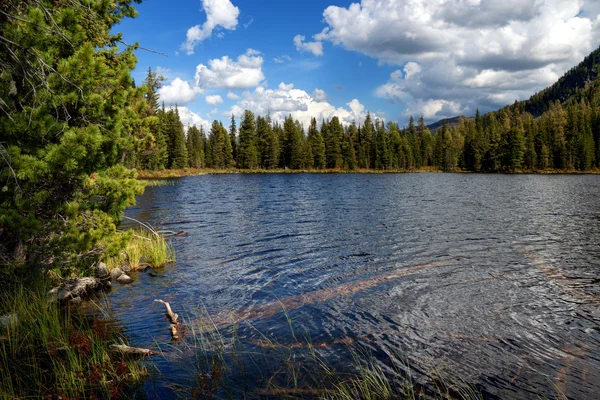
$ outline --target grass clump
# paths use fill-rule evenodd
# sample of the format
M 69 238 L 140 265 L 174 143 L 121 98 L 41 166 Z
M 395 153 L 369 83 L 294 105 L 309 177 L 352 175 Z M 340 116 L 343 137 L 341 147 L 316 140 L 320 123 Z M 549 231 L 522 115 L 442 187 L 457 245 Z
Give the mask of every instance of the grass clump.
M 128 398 L 142 379 L 147 375 L 147 370 L 135 361 L 127 358 L 111 349 L 109 345 L 122 343 L 124 339 L 115 327 L 107 321 L 105 311 L 96 304 L 92 313 L 81 316 L 69 308 L 47 300 L 49 286 L 44 280 L 28 286 L 18 285 L 0 294 L 0 315 L 11 315 L 0 323 L 0 399 L 34 398 L 92 398 Z
M 143 229 L 145 230 L 136 230 L 127 232 L 130 237 L 124 250 L 118 254 L 106 259 L 106 263 L 109 270 L 114 268 L 126 266 L 135 271 L 146 267 L 157 268 L 162 268 L 175 261 L 175 254 L 173 249 L 169 242 L 162 236 L 154 231 Z

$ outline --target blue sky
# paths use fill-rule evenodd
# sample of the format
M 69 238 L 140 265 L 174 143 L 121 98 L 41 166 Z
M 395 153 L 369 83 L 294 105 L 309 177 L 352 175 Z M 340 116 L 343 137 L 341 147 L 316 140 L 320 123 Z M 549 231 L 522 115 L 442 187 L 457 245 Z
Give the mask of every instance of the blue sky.
M 461 114 L 472 115 L 477 107 L 486 112 L 525 98 L 550 84 L 600 44 L 600 8 L 597 1 L 569 0 L 366 0 L 353 4 L 348 1 L 324 0 L 287 1 L 279 0 L 186 0 L 172 1 L 148 0 L 137 6 L 139 18 L 124 21 L 117 27 L 128 43 L 137 42 L 143 47 L 167 54 L 167 57 L 141 50 L 137 53 L 139 61 L 133 77 L 141 84 L 149 66 L 168 77 L 160 94 L 167 105 L 178 103 L 185 123 L 206 124 L 214 119 L 224 120 L 233 113 L 239 115 L 246 108 L 260 114 L 271 113 L 276 120 L 290 114 L 306 125 L 311 117 L 328 119 L 337 114 L 345 123 L 361 122 L 368 111 L 383 119 L 405 124 L 409 115 L 424 115 L 428 122 Z

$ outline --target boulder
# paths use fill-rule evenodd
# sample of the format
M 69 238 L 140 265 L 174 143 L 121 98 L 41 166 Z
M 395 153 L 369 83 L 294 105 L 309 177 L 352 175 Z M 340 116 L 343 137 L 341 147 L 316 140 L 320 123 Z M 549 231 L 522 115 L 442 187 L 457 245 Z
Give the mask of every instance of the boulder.
M 125 274 L 123 274 L 117 279 L 117 283 L 118 282 L 122 284 L 129 284 L 133 282 L 133 279 L 129 276 Z
M 118 279 L 124 272 L 119 268 L 115 268 L 110 271 L 110 277 L 113 279 Z
M 67 281 L 61 285 L 50 290 L 49 295 L 50 299 L 63 301 L 71 298 L 82 297 L 86 297 L 98 290 L 102 289 L 103 285 L 100 279 L 91 277 L 84 277 Z
M 130 269 L 129 265 L 126 264 L 122 266 L 121 267 L 120 269 L 126 274 L 130 273 L 131 271 L 131 267 Z
M 96 276 L 101 279 L 105 279 L 109 275 L 107 266 L 106 265 L 104 262 L 100 262 L 97 266 L 96 271 Z

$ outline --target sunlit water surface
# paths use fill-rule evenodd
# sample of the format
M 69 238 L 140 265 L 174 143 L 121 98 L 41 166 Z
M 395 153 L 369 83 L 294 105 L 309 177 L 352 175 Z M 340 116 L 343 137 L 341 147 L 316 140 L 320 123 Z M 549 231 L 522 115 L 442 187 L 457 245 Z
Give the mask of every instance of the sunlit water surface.
M 600 394 L 600 176 L 433 174 L 353 175 L 276 174 L 272 175 L 211 175 L 174 180 L 170 185 L 149 188 L 127 215 L 165 229 L 189 232 L 189 236 L 172 239 L 178 263 L 154 274 L 140 273 L 132 286 L 116 286 L 108 296 L 114 313 L 135 345 L 163 349 L 166 355 L 152 359 L 158 368 L 144 388 L 150 398 L 164 398 L 187 392 L 197 383 L 196 356 L 171 341 L 162 306 L 152 300 L 159 298 L 169 301 L 175 310 L 192 321 L 205 308 L 223 335 L 231 337 L 235 325 L 239 341 L 253 347 L 264 336 L 283 344 L 303 341 L 294 336 L 309 337 L 319 348 L 320 355 L 341 370 L 352 365 L 351 348 L 367 349 L 387 372 L 396 360 L 409 365 L 415 381 L 427 385 L 439 374 L 449 374 L 477 388 L 485 397 L 530 398 L 539 395 L 554 398 L 561 392 L 572 399 L 596 399 Z M 269 377 L 249 367 L 243 378 L 259 388 Z

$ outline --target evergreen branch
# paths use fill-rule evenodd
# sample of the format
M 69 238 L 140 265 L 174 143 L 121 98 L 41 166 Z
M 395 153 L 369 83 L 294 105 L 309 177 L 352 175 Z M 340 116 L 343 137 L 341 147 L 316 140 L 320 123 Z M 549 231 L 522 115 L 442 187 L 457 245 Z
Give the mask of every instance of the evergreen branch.
M 138 49 L 146 51 L 152 53 L 158 54 L 163 56 L 167 57 L 169 56 L 165 53 L 150 49 L 143 47 L 140 46 L 136 44 L 134 45 L 129 44 L 121 40 L 117 41 L 129 48 Z

